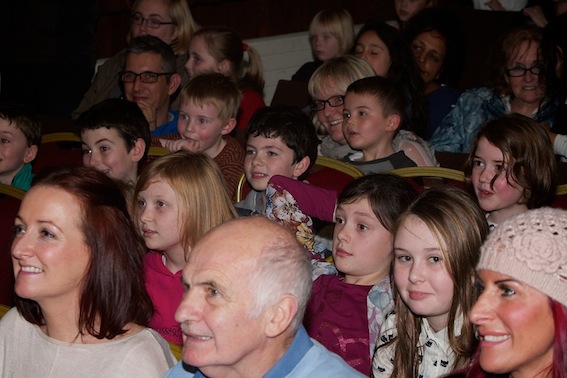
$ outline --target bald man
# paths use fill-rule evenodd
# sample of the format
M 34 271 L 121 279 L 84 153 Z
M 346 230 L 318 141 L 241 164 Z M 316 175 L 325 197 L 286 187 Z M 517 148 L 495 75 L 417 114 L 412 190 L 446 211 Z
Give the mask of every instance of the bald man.
M 165 377 L 247 377 L 363 377 L 360 373 L 350 367 L 340 358 L 309 337 L 302 325 L 302 319 L 311 289 L 311 268 L 309 256 L 288 230 L 263 217 L 253 216 L 227 222 L 207 233 L 193 249 L 183 270 L 182 276 L 185 288 L 185 294 L 175 316 L 181 324 L 184 339 L 183 360 L 172 368 Z M 184 364 L 198 368 L 195 374 L 184 369 Z

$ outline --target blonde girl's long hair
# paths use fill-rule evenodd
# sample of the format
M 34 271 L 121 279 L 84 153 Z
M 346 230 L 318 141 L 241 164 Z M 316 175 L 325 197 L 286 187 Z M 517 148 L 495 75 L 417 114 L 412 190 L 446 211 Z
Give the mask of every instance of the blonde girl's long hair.
M 149 187 L 152 183 L 162 180 L 168 183 L 174 191 L 179 203 L 179 214 L 181 233 L 181 238 L 186 260 L 193 245 L 207 232 L 214 227 L 237 216 L 236 212 L 231 200 L 226 191 L 224 178 L 217 164 L 209 157 L 201 153 L 192 153 L 184 151 L 179 151 L 153 160 L 143 171 L 138 180 L 133 198 L 135 219 L 139 220 L 137 198 L 139 193 Z
M 453 369 L 468 365 L 473 357 L 477 344 L 468 315 L 475 301 L 474 278 L 476 265 L 480 256 L 480 248 L 489 230 L 484 215 L 471 196 L 462 190 L 452 187 L 446 186 L 427 190 L 419 196 L 399 218 L 396 227 L 397 231 L 411 214 L 425 223 L 439 242 L 447 269 L 453 280 L 454 292 L 448 320 L 448 332 L 449 344 L 456 356 Z M 394 343 L 394 368 L 392 377 L 417 377 L 422 354 L 422 346 L 418 346 L 421 329 L 422 318 L 413 314 L 403 302 L 395 287 L 393 291 L 396 301 L 397 329 L 397 337 L 387 344 Z M 455 322 L 462 314 L 463 322 L 459 338 L 455 334 Z

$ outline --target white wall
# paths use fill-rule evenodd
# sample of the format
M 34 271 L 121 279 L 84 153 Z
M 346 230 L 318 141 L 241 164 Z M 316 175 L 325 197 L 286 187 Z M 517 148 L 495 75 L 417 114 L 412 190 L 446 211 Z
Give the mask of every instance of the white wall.
M 309 39 L 309 35 L 306 30 L 305 32 L 294 33 L 260 38 L 245 40 L 249 45 L 254 47 L 259 53 L 263 62 L 265 83 L 264 92 L 264 98 L 267 105 L 270 104 L 279 79 L 290 80 L 292 75 L 305 63 L 313 60 Z

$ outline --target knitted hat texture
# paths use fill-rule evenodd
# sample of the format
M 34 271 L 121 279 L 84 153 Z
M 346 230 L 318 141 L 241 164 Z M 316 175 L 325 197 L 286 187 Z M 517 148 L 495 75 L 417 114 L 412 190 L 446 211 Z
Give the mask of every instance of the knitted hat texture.
M 492 231 L 481 248 L 481 256 L 476 270 L 485 269 L 495 271 L 512 277 L 537 289 L 567 307 L 567 211 L 549 208 L 541 208 L 528 211 L 505 221 Z

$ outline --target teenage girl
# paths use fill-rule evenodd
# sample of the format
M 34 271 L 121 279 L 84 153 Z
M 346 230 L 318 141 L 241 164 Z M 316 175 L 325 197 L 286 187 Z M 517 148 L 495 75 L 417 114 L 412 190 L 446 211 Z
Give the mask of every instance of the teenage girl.
M 212 159 L 201 153 L 194 154 L 184 151 L 179 151 L 152 161 L 139 177 L 134 193 L 135 207 L 134 215 L 149 252 L 144 259 L 145 285 L 156 310 L 149 325 L 170 342 L 182 344 L 180 325 L 174 320 L 174 314 L 183 294 L 183 288 L 181 282 L 181 273 L 193 245 L 209 230 L 219 224 L 235 217 L 236 213 L 226 191 L 222 174 Z
M 472 187 L 482 210 L 486 211 L 488 224 L 492 228 L 510 217 L 534 208 L 538 208 L 548 204 L 552 201 L 556 188 L 556 160 L 552 145 L 543 127 L 531 118 L 516 114 L 502 116 L 487 122 L 477 134 L 465 166 L 465 176 Z
M 335 9 L 327 9 L 319 11 L 312 19 L 309 28 L 309 34 L 314 61 L 306 63 L 300 67 L 298 71 L 292 76 L 292 80 L 299 81 L 308 82 L 315 70 L 328 60 L 343 55 L 348 54 L 352 48 L 354 40 L 354 31 L 352 18 L 349 12 L 341 8 Z
M 360 30 L 355 40 L 354 55 L 367 61 L 373 68 L 377 76 L 387 77 L 398 84 L 405 97 L 407 105 L 406 114 L 408 122 L 407 129 L 412 131 L 424 138 L 427 124 L 427 103 L 424 94 L 424 84 L 408 43 L 400 31 L 381 21 L 372 21 L 365 24 Z
M 336 210 L 332 252 L 334 263 L 339 274 L 321 275 L 313 282 L 313 293 L 307 308 L 304 322 L 309 335 L 320 342 L 331 351 L 338 354 L 351 366 L 367 376 L 371 374 L 371 358 L 377 336 L 386 314 L 393 308 L 389 271 L 392 258 L 393 228 L 398 216 L 407 208 L 416 195 L 415 190 L 407 181 L 398 176 L 387 174 L 374 174 L 360 178 L 348 184 L 338 198 L 338 206 Z
M 245 130 L 253 113 L 259 108 L 265 107 L 263 96 L 264 81 L 263 76 L 263 67 L 259 53 L 251 46 L 243 42 L 239 35 L 230 28 L 219 26 L 201 29 L 192 36 L 189 46 L 189 56 L 185 65 L 189 78 L 207 72 L 218 72 L 233 79 L 238 85 L 242 93 L 242 98 L 236 130 Z M 243 142 L 243 133 L 237 133 L 239 140 Z M 244 52 L 248 55 L 247 61 L 243 62 Z
M 430 189 L 422 193 L 399 218 L 395 228 L 393 273 L 394 281 L 395 312 L 389 315 L 381 329 L 373 364 L 373 374 L 377 377 L 437 377 L 450 372 L 455 368 L 467 366 L 477 347 L 472 326 L 467 316 L 474 302 L 474 283 L 475 267 L 479 258 L 479 249 L 489 230 L 483 214 L 470 196 L 460 189 L 448 186 Z

